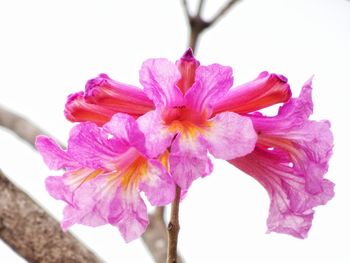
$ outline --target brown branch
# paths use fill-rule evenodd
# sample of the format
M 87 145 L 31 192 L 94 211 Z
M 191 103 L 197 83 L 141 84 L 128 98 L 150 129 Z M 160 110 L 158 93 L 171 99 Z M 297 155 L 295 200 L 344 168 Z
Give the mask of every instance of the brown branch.
M 220 19 L 233 5 L 234 4 L 240 0 L 232 0 L 228 1 L 224 7 L 209 21 L 205 21 L 202 17 L 201 15 L 203 6 L 205 1 L 203 0 L 199 0 L 199 3 L 196 16 L 191 15 L 188 8 L 187 2 L 188 1 L 184 0 L 182 2 L 185 12 L 186 17 L 188 21 L 190 30 L 189 39 L 189 48 L 190 46 L 195 54 L 195 52 L 198 44 L 198 40 L 202 32 L 206 29 L 210 27 Z
M 180 202 L 181 188 L 178 186 L 176 186 L 176 195 L 174 200 L 171 206 L 171 212 L 170 221 L 168 225 L 168 252 L 167 263 L 178 263 L 177 258 L 177 250 L 178 234 L 180 229 L 179 220 L 179 206 Z
M 209 24 L 212 25 L 220 19 L 235 3 L 239 2 L 239 0 L 231 0 L 227 2 L 225 6 L 223 6 L 223 8 L 210 20 Z
M 34 149 L 35 147 L 35 137 L 41 134 L 46 134 L 46 132 L 45 132 L 28 120 L 6 109 L 0 105 L 0 126 L 2 126 L 10 130 L 26 142 L 30 144 Z
M 49 263 L 66 262 L 87 263 L 99 263 L 103 261 L 90 251 L 69 232 L 63 233 L 58 222 L 41 208 L 37 203 L 21 190 L 7 179 L 0 169 L 0 238 L 19 254 L 29 262 L 34 262 L 38 263 L 42 262 Z

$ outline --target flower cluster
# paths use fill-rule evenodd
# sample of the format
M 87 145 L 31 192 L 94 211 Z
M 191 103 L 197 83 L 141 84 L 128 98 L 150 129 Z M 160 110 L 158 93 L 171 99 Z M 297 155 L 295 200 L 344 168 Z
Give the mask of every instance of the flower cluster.
M 175 187 L 180 186 L 183 195 L 197 178 L 209 175 L 213 168 L 208 154 L 227 161 L 253 177 L 265 187 L 271 199 L 270 211 L 267 223 L 269 231 L 285 233 L 301 238 L 305 238 L 311 225 L 314 207 L 325 203 L 333 197 L 333 183 L 324 178 L 332 151 L 333 141 L 329 121 L 310 121 L 309 117 L 313 109 L 311 97 L 311 79 L 305 84 L 298 98 L 293 98 L 286 78 L 280 75 L 263 72 L 255 80 L 232 89 L 233 80 L 231 68 L 217 64 L 201 66 L 189 49 L 175 64 L 165 59 L 151 59 L 144 62 L 140 71 L 140 81 L 144 90 L 115 81 L 103 74 L 87 82 L 85 91 L 70 95 L 66 104 L 65 113 L 68 120 L 80 123 L 71 130 L 67 150 L 63 149 L 50 138 L 43 136 L 37 138 L 36 145 L 50 169 L 65 169 L 63 176 L 49 176 L 46 181 L 47 190 L 55 198 L 66 202 L 62 227 L 66 229 L 76 223 L 94 226 L 109 224 L 116 226 L 127 242 L 139 237 L 145 230 L 148 224 L 147 208 L 139 192 L 143 192 L 153 206 L 162 206 L 171 203 L 175 195 Z M 264 116 L 259 110 L 283 102 L 276 116 Z

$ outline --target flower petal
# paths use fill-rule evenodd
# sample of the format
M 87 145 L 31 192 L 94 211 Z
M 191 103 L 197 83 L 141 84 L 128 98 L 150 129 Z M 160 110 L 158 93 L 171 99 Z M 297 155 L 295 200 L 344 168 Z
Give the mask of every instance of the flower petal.
M 190 47 L 176 63 L 176 65 L 181 75 L 181 79 L 178 81 L 177 85 L 183 94 L 187 94 L 186 93 L 192 86 L 195 81 L 195 77 L 196 71 L 200 63 L 195 58 L 191 49 Z
M 288 162 L 279 154 L 261 147 L 257 147 L 252 153 L 246 156 L 229 161 L 240 169 L 256 179 L 265 187 L 269 194 L 271 200 L 269 216 L 267 222 L 269 231 L 289 234 L 299 238 L 305 238 L 311 226 L 314 211 L 312 210 L 316 206 L 324 204 L 334 196 L 333 190 L 334 184 L 325 179 L 319 180 L 318 184 L 320 188 L 319 192 L 309 191 L 307 184 L 307 176 L 293 167 L 290 167 Z M 312 169 L 310 172 L 313 173 Z
M 209 127 L 205 129 L 203 136 L 204 140 L 207 142 L 209 151 L 214 157 L 227 160 L 233 159 L 247 154 L 254 150 L 257 137 L 251 121 L 248 117 L 243 117 L 237 114 L 229 112 L 225 112 L 215 116 L 213 119 L 209 120 Z
M 192 110 L 199 113 L 203 114 L 208 117 L 212 114 L 212 108 L 218 100 L 222 99 L 225 95 L 233 83 L 232 71 L 231 67 L 222 66 L 218 64 L 213 64 L 208 66 L 199 66 L 196 71 L 196 77 L 195 82 L 185 95 L 186 102 L 186 106 Z
M 140 237 L 145 231 L 148 225 L 148 218 L 147 209 L 145 204 L 138 192 L 134 191 L 126 197 L 121 190 L 122 189 L 118 189 L 118 193 L 115 197 L 110 206 L 109 223 L 118 227 L 119 230 L 125 241 L 128 242 Z
M 144 90 L 147 95 L 154 103 L 158 107 L 162 107 L 166 106 L 170 107 L 183 105 L 183 96 L 181 91 L 176 85 L 181 76 L 177 68 L 173 63 L 166 59 L 149 59 L 143 63 L 140 72 L 140 81 L 144 88 Z
M 74 94 L 68 97 L 65 110 L 65 114 L 68 119 L 75 122 L 92 121 L 101 126 L 111 118 L 114 114 L 119 112 L 128 114 L 134 117 L 137 117 L 154 108 L 153 104 L 142 90 L 136 87 L 118 82 L 111 79 L 105 74 L 101 74 L 96 78 L 89 80 L 86 85 L 85 93 L 82 92 Z
M 163 206 L 168 204 L 172 202 L 175 196 L 175 185 L 172 179 L 162 164 L 155 160 L 149 160 L 146 173 L 143 177 L 143 179 L 139 186 L 140 190 L 145 192 L 146 195 L 151 204 L 155 206 Z
M 36 137 L 36 139 L 35 146 L 42 156 L 46 165 L 51 169 L 57 170 L 62 168 L 66 168 L 73 167 L 77 166 L 77 162 L 71 159 L 69 155 L 52 139 L 48 137 L 43 135 L 40 135 Z
M 178 134 L 173 143 L 171 147 L 171 151 L 169 159 L 170 172 L 173 177 L 175 182 L 182 189 L 188 189 L 194 180 L 200 177 L 204 177 L 212 172 L 213 166 L 207 154 L 207 149 L 206 145 L 201 142 L 197 137 L 193 138 L 189 136 L 182 134 Z
M 111 206 L 116 194 L 117 184 L 117 180 L 111 180 L 110 175 L 106 174 L 97 177 L 82 184 L 76 189 L 73 195 L 72 205 L 67 205 L 64 210 L 64 218 L 61 224 L 62 228 L 66 230 L 72 225 L 77 223 L 92 226 L 100 226 L 109 223 L 108 218 L 111 212 Z
M 291 96 L 290 88 L 286 78 L 282 75 L 270 74 L 267 72 L 262 72 L 255 80 L 229 90 L 229 91 L 224 98 L 215 104 L 214 109 L 214 114 L 227 111 L 235 112 L 241 114 L 257 111 L 257 110 L 279 103 L 288 101 Z
M 173 139 L 175 132 L 169 130 L 163 123 L 160 111 L 156 110 L 157 111 L 152 111 L 145 114 L 137 119 L 140 129 L 144 134 L 146 139 L 145 143 L 147 151 L 147 155 L 152 158 L 158 157 L 161 154 L 169 147 Z

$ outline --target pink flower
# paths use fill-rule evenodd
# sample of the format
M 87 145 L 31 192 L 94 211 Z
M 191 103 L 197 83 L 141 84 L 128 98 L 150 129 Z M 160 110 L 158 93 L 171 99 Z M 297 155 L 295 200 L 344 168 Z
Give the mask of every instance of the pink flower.
M 281 107 L 277 116 L 273 117 L 268 117 L 258 114 L 249 115 L 258 135 L 258 141 L 253 152 L 243 157 L 237 158 L 230 161 L 234 165 L 254 178 L 263 185 L 268 192 L 271 199 L 270 211 L 267 223 L 269 231 L 285 233 L 301 238 L 305 238 L 311 226 L 314 212 L 313 207 L 327 203 L 333 196 L 334 184 L 328 180 L 323 178 L 328 168 L 328 162 L 332 154 L 333 140 L 329 122 L 325 121 L 319 122 L 308 120 L 313 108 L 311 96 L 311 80 L 304 85 L 299 98 L 292 99 Z
M 65 201 L 67 205 L 64 210 L 64 217 L 61 228 L 66 229 L 76 223 L 92 226 L 97 226 L 105 224 L 110 224 L 117 226 L 123 237 L 128 242 L 139 237 L 145 230 L 148 224 L 148 218 L 146 206 L 140 195 L 140 191 L 143 191 L 152 205 L 162 206 L 171 202 L 175 194 L 175 185 L 163 165 L 157 160 L 148 158 L 145 147 L 145 139 L 135 120 L 128 115 L 119 113 L 114 115 L 110 121 L 106 123 L 100 128 L 96 124 L 89 122 L 82 123 L 74 127 L 71 131 L 67 150 L 63 150 L 50 138 L 43 136 L 37 137 L 36 146 L 48 166 L 52 169 L 67 169 L 63 176 L 51 176 L 47 178 L 46 183 L 47 190 L 54 198 Z
M 73 121 L 93 121 L 100 126 L 107 122 L 116 112 L 128 113 L 136 118 L 140 129 L 145 134 L 145 146 L 148 156 L 157 158 L 169 150 L 168 165 L 176 184 L 186 191 L 195 179 L 208 175 L 212 170 L 212 165 L 208 156 L 208 152 L 217 158 L 227 160 L 259 181 L 267 190 L 271 198 L 270 214 L 268 220 L 269 231 L 287 233 L 301 238 L 305 237 L 310 227 L 313 214 L 313 207 L 326 203 L 333 195 L 333 184 L 324 178 L 332 150 L 332 135 L 327 121 L 318 122 L 307 120 L 312 112 L 311 89 L 311 81 L 307 82 L 299 98 L 291 99 L 291 92 L 286 78 L 280 75 L 263 72 L 255 80 L 235 88 L 231 88 L 233 81 L 231 68 L 215 64 L 201 67 L 189 49 L 176 64 L 164 59 L 150 59 L 145 62 L 140 71 L 140 81 L 144 90 L 116 82 L 103 75 L 87 83 L 86 91 L 72 95 L 68 100 L 65 111 L 67 118 Z M 278 103 L 284 103 L 276 117 L 265 117 L 257 111 Z

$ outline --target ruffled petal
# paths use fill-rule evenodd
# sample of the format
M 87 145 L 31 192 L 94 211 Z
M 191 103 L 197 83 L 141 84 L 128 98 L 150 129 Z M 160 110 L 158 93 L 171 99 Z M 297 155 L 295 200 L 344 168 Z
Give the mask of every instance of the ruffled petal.
M 92 79 L 87 82 L 85 92 L 80 92 L 69 96 L 65 108 L 65 115 L 70 121 L 77 122 L 90 121 L 94 122 L 100 126 L 106 122 L 116 113 L 126 113 L 134 117 L 140 116 L 148 111 L 154 109 L 154 106 L 151 100 L 149 100 L 145 93 L 140 89 L 136 87 L 118 82 L 111 79 L 105 74 L 101 74 L 96 78 Z
M 111 206 L 116 194 L 117 184 L 117 180 L 111 180 L 111 176 L 105 174 L 83 183 L 74 192 L 72 201 L 72 205 L 67 205 L 64 210 L 64 218 L 61 224 L 62 228 L 66 230 L 72 225 L 77 223 L 95 227 L 109 223 L 108 218 L 111 212 Z
M 179 88 L 178 88 L 176 84 L 181 77 L 181 76 L 177 68 L 173 63 L 166 59 L 149 59 L 143 63 L 140 72 L 140 81 L 144 88 L 144 90 L 147 95 L 154 103 L 158 107 L 170 107 L 179 106 L 183 105 L 183 95 Z
M 190 47 L 176 63 L 176 65 L 181 75 L 181 79 L 178 81 L 177 85 L 183 94 L 187 94 L 186 93 L 192 86 L 195 81 L 195 77 L 196 71 L 200 63 L 195 58 L 191 49 Z
M 148 225 L 148 217 L 146 205 L 137 192 L 133 191 L 127 195 L 120 189 L 118 189 L 118 192 L 114 199 L 111 203 L 110 208 L 110 212 L 108 220 L 110 224 L 117 226 L 121 234 L 126 242 L 129 242 L 135 239 L 140 237 L 145 231 Z
M 252 153 L 244 157 L 239 158 L 229 161 L 234 165 L 254 178 L 262 184 L 268 192 L 271 200 L 269 216 L 267 222 L 269 232 L 271 231 L 289 234 L 299 238 L 305 238 L 311 226 L 314 212 L 313 208 L 319 205 L 325 204 L 334 196 L 334 184 L 326 179 L 317 180 L 319 190 L 317 192 L 309 190 L 307 176 L 294 167 L 290 167 L 291 159 L 286 158 L 285 152 L 271 151 L 262 147 L 257 147 Z M 315 164 L 310 164 L 308 173 L 314 174 L 315 170 L 313 166 Z M 322 174 L 322 170 L 317 172 Z M 316 177 L 320 177 L 319 173 Z
M 145 192 L 146 195 L 151 204 L 155 206 L 163 206 L 168 204 L 172 202 L 175 196 L 175 185 L 171 177 L 162 164 L 157 161 L 153 160 L 149 160 L 148 164 L 147 169 L 139 186 L 140 190 Z
M 186 103 L 186 107 L 190 108 L 193 111 L 203 116 L 209 117 L 212 112 L 212 108 L 218 100 L 222 99 L 231 87 L 233 83 L 232 71 L 231 67 L 222 66 L 218 64 L 214 64 L 207 66 L 199 66 L 196 71 L 196 77 L 195 82 L 191 88 L 187 92 L 185 96 Z
M 43 135 L 40 135 L 36 137 L 36 139 L 35 146 L 40 153 L 43 158 L 45 163 L 50 169 L 57 170 L 63 168 L 75 167 L 79 164 L 69 156 L 54 140 L 48 137 Z
M 262 72 L 255 80 L 229 90 L 225 97 L 223 98 L 214 105 L 214 114 L 227 111 L 235 112 L 241 114 L 243 114 L 256 111 L 263 108 L 279 103 L 288 101 L 291 96 L 290 88 L 286 78 L 282 75 L 270 74 L 267 72 Z
M 177 185 L 182 189 L 188 189 L 194 180 L 200 177 L 204 177 L 212 172 L 213 166 L 207 154 L 207 148 L 205 144 L 200 141 L 198 137 L 192 137 L 185 134 L 178 134 L 173 143 L 171 147 L 171 151 L 169 159 L 170 172 L 174 179 Z
M 152 111 L 145 114 L 137 119 L 140 129 L 144 134 L 146 139 L 145 143 L 147 151 L 147 155 L 152 158 L 158 157 L 161 154 L 169 147 L 172 141 L 176 131 L 169 130 L 167 126 L 165 126 L 160 112 L 156 110 L 157 111 Z
M 228 160 L 243 156 L 253 151 L 257 138 L 256 134 L 251 121 L 248 117 L 243 117 L 237 114 L 229 112 L 225 112 L 217 115 L 212 119 L 208 121 L 208 126 L 202 135 L 208 146 L 208 150 L 214 157 L 226 160 Z

